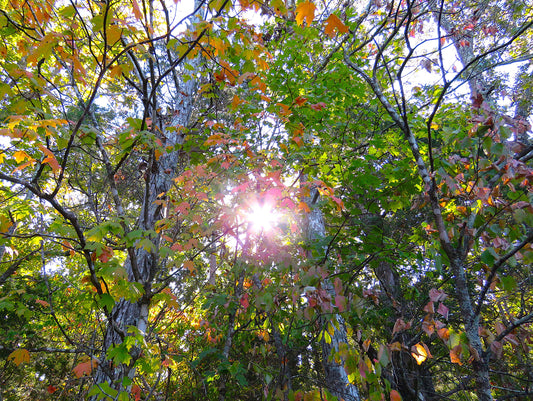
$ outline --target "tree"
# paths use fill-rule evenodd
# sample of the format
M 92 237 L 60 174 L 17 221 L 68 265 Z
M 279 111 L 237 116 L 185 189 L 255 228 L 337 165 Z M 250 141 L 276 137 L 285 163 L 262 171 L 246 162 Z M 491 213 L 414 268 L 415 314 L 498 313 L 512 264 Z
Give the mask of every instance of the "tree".
M 117 0 L 104 2 L 4 2 L 0 8 L 2 135 L 0 154 L 0 273 L 2 326 L 0 383 L 5 399 L 301 399 L 527 399 L 531 394 L 531 303 L 532 219 L 530 115 L 531 6 L 526 2 L 368 2 L 198 1 L 184 14 L 183 3 Z M 502 65 L 516 72 L 516 82 L 506 83 Z

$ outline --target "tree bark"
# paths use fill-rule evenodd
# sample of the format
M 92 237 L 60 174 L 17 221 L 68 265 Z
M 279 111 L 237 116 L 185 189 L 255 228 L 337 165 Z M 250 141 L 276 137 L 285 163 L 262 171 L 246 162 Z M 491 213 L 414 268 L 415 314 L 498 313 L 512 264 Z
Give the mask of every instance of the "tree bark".
M 122 298 L 115 304 L 108 320 L 98 365 L 94 378 L 95 385 L 106 382 L 114 389 L 120 391 L 128 390 L 129 386 L 124 384 L 124 378 L 128 377 L 132 380 L 135 375 L 134 364 L 141 354 L 142 350 L 138 347 L 134 347 L 130 350 L 131 360 L 128 364 L 122 363 L 115 364 L 108 357 L 107 353 L 111 347 L 121 344 L 127 336 L 139 335 L 144 337 L 147 331 L 152 287 L 161 264 L 159 258 L 158 252 L 161 241 L 161 234 L 149 238 L 154 246 L 149 250 L 142 247 L 129 254 L 124 266 L 128 276 L 128 281 L 142 285 L 144 293 L 139 300 L 133 302 Z M 162 133 L 158 136 L 165 148 L 174 150 L 162 154 L 157 157 L 152 152 L 145 175 L 145 188 L 141 212 L 138 222 L 138 229 L 155 232 L 157 222 L 164 218 L 162 206 L 160 202 L 171 187 L 173 178 L 177 175 L 177 171 L 182 152 L 175 147 L 183 142 L 183 136 L 178 129 L 168 129 L 161 123 Z M 173 128 L 187 125 L 191 116 L 197 84 L 196 79 L 191 78 L 187 82 L 183 82 L 175 94 L 174 105 L 175 110 L 168 126 Z M 189 62 L 194 67 L 199 68 L 199 56 L 194 60 Z M 152 118 L 152 123 L 155 127 L 158 120 L 156 114 Z
M 340 344 L 347 344 L 348 343 L 344 319 L 338 314 L 334 314 L 331 319 L 323 318 L 321 324 L 322 329 L 325 330 L 330 323 L 333 327 L 333 334 L 328 343 L 323 335 L 321 340 L 322 358 L 322 362 L 325 374 L 326 388 L 335 396 L 340 400 L 351 401 L 360 401 L 359 391 L 356 386 L 350 382 L 342 363 L 337 363 L 335 359 L 335 355 L 339 350 Z M 307 237 L 309 241 L 315 241 L 325 237 L 325 227 L 322 213 L 316 202 L 318 198 L 318 189 L 314 188 L 311 192 L 311 205 L 309 205 L 311 210 L 307 217 L 306 221 Z M 324 289 L 330 296 L 333 301 L 336 295 L 335 289 L 330 280 L 326 278 L 322 283 Z

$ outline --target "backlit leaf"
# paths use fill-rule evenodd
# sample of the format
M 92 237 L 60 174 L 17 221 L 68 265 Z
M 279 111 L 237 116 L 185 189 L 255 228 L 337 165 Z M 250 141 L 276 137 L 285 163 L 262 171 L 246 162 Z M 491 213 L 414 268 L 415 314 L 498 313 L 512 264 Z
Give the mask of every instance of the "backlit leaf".
M 324 24 L 324 32 L 332 39 L 335 35 L 335 31 L 336 31 L 343 34 L 347 33 L 349 30 L 347 26 L 334 14 L 331 14 L 326 20 Z
M 295 18 L 298 25 L 302 26 L 305 18 L 305 20 L 308 26 L 313 22 L 315 15 L 315 11 L 316 7 L 313 2 L 306 1 L 299 4 L 296 8 L 296 16 Z

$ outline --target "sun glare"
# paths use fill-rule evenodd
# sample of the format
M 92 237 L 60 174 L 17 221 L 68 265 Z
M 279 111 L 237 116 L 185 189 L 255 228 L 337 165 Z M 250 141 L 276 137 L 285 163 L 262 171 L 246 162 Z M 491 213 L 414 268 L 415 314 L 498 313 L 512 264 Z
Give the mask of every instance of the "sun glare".
M 265 231 L 271 230 L 276 224 L 278 222 L 279 216 L 274 210 L 272 210 L 271 206 L 267 204 L 262 205 L 256 204 L 247 215 L 247 220 L 251 223 L 254 230 L 260 231 L 264 230 Z

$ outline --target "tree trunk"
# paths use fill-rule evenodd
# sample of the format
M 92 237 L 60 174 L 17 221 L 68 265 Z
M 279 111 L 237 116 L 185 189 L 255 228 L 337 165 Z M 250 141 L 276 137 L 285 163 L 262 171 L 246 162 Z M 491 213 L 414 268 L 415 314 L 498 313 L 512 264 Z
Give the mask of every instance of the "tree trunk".
M 348 343 L 344 319 L 338 314 L 334 314 L 331 319 L 323 318 L 321 324 L 322 329 L 325 330 L 330 323 L 333 327 L 333 335 L 328 343 L 323 336 L 321 340 L 322 358 L 322 362 L 325 374 L 326 388 L 335 396 L 340 400 L 351 401 L 359 401 L 360 397 L 357 387 L 350 383 L 343 364 L 335 362 L 335 354 L 338 353 L 340 344 L 347 344 Z M 322 213 L 316 203 L 318 196 L 318 189 L 314 188 L 311 192 L 311 211 L 307 216 L 307 236 L 309 241 L 315 241 L 325 237 L 325 227 Z M 330 280 L 326 279 L 323 282 L 323 288 L 330 296 L 332 300 L 336 297 L 335 289 Z
M 124 266 L 130 282 L 142 285 L 144 294 L 137 300 L 132 302 L 123 298 L 115 304 L 108 320 L 99 363 L 94 378 L 94 382 L 96 386 L 102 383 L 108 383 L 112 389 L 120 391 L 128 390 L 130 380 L 123 381 L 128 376 L 131 380 L 135 375 L 134 364 L 143 351 L 136 345 L 129 350 L 131 357 L 130 363 L 114 363 L 107 354 L 112 347 L 122 344 L 126 337 L 138 336 L 145 337 L 147 330 L 152 287 L 157 273 L 161 265 L 159 258 L 159 248 L 161 241 L 161 233 L 149 238 L 153 245 L 149 251 L 142 246 L 129 255 Z M 157 156 L 152 152 L 145 175 L 145 186 L 143 202 L 138 222 L 137 229 L 155 232 L 157 222 L 164 218 L 163 207 L 160 202 L 171 187 L 173 178 L 177 175 L 177 171 L 181 156 L 181 151 L 174 146 L 183 143 L 183 136 L 178 129 L 168 129 L 161 124 L 162 133 L 158 135 L 164 147 L 175 150 Z M 187 125 L 192 111 L 197 84 L 196 79 L 191 79 L 179 86 L 175 95 L 173 116 L 168 127 L 178 127 Z M 199 68 L 199 56 L 195 60 L 188 62 L 195 67 Z M 158 120 L 157 115 L 152 115 L 152 125 L 156 127 Z M 159 133 L 154 129 L 155 135 Z

